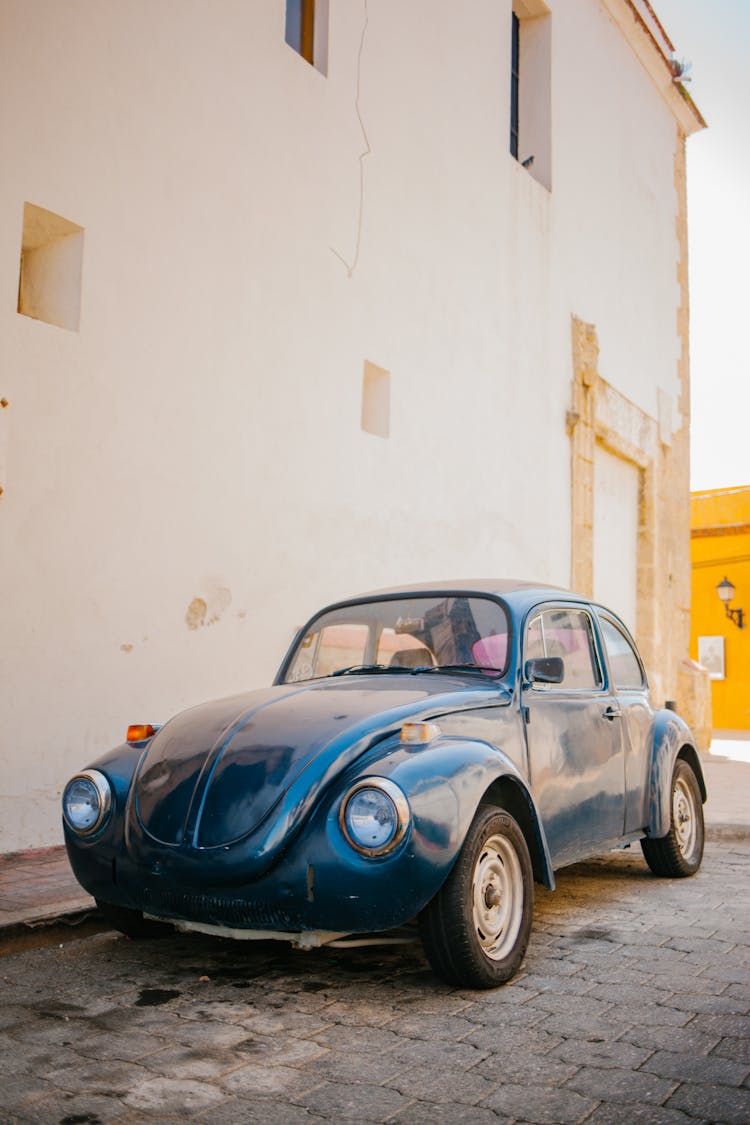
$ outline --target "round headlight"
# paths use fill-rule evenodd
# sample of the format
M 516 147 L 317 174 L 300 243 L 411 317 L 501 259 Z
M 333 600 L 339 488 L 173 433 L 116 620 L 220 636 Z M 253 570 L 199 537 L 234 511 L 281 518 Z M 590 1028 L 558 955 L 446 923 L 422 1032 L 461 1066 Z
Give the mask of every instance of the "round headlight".
M 106 777 L 97 770 L 87 770 L 75 776 L 67 785 L 63 795 L 63 816 L 68 827 L 79 835 L 89 835 L 99 828 L 109 813 L 112 798 L 110 785 Z
M 352 847 L 364 855 L 377 856 L 392 850 L 403 837 L 409 822 L 409 808 L 404 794 L 396 784 L 385 778 L 367 778 L 358 783 L 349 793 L 342 804 L 341 825 L 345 837 Z

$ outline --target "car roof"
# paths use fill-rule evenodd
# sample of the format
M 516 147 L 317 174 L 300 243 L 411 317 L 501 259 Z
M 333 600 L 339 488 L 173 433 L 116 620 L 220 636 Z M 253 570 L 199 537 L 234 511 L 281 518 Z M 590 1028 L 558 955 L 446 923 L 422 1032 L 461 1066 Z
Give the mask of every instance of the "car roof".
M 453 579 L 395 586 L 370 591 L 345 599 L 346 603 L 371 599 L 424 594 L 470 594 L 501 597 L 517 612 L 523 613 L 527 608 L 544 601 L 572 601 L 592 604 L 590 599 L 564 588 L 531 580 L 513 579 L 484 579 Z

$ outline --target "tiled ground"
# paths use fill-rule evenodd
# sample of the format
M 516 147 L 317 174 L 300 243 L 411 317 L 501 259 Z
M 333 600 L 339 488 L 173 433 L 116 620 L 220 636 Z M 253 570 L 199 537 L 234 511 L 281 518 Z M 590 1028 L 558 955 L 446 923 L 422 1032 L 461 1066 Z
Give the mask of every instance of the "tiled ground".
M 109 933 L 0 960 L 0 1121 L 21 1123 L 197 1121 L 208 1125 L 337 1121 L 488 1125 L 499 1122 L 678 1125 L 699 1121 L 748 1124 L 750 1113 L 750 841 L 710 842 L 701 873 L 688 880 L 655 880 L 635 850 L 562 871 L 556 893 L 538 892 L 533 936 L 523 971 L 511 985 L 488 994 L 451 989 L 434 978 L 417 947 L 295 953 L 284 946 L 240 944 L 192 936 L 136 944 Z

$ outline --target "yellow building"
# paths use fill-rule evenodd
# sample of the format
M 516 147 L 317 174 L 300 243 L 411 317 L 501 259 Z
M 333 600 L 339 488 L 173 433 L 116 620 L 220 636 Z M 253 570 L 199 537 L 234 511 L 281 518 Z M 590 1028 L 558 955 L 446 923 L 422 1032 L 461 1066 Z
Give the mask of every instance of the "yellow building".
M 712 680 L 713 724 L 716 730 L 750 731 L 750 486 L 724 489 L 694 492 L 691 499 L 692 618 L 691 629 L 691 655 L 708 669 Z

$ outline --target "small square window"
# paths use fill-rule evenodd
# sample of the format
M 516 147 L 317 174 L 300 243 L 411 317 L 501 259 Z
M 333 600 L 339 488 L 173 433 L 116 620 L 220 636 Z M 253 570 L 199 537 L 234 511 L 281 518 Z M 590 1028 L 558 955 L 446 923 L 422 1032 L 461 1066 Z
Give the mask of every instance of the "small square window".
M 286 0 L 285 42 L 322 74 L 327 74 L 328 52 L 328 26 L 329 0 Z
M 83 243 L 83 228 L 57 214 L 26 202 L 24 209 L 17 312 L 23 315 L 74 331 L 78 331 L 80 320 Z
M 362 407 L 361 426 L 362 430 L 380 437 L 388 438 L 390 433 L 390 372 L 365 360 L 363 379 Z

